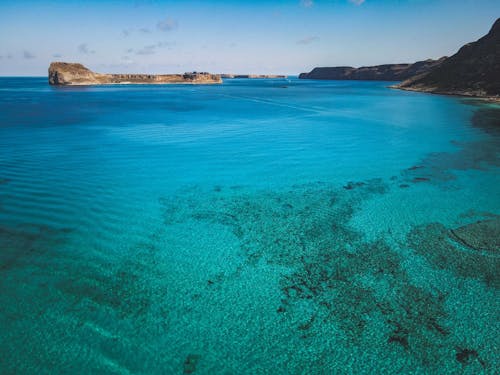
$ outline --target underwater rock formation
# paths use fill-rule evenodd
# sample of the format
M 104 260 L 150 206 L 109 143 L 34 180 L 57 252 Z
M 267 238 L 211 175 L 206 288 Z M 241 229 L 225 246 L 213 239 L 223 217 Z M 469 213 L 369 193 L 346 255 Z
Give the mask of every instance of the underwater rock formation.
M 484 251 L 492 253 L 492 255 L 500 256 L 500 218 L 490 220 L 480 221 L 450 230 L 451 237 L 463 245 L 478 251 Z
M 442 223 L 432 223 L 415 227 L 408 235 L 408 245 L 422 256 L 435 268 L 448 271 L 459 277 L 476 279 L 484 282 L 488 286 L 500 289 L 500 275 L 498 271 L 500 267 L 500 250 L 498 243 L 500 228 L 500 219 L 486 221 L 481 221 L 454 229 L 447 229 Z
M 201 357 L 200 355 L 194 354 L 189 354 L 186 358 L 184 362 L 183 369 L 183 374 L 191 374 L 195 372 L 196 371 L 196 367 Z

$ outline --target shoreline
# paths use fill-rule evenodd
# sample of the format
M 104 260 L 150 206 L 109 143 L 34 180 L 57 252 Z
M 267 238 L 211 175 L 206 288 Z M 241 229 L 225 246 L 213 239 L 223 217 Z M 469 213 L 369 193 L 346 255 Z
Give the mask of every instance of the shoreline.
M 405 91 L 417 92 L 429 94 L 451 96 L 465 98 L 480 100 L 491 103 L 500 105 L 500 96 L 483 96 L 471 94 L 457 92 L 443 91 L 436 91 L 431 88 L 426 89 L 422 88 L 418 88 L 402 87 L 398 85 L 387 86 L 387 88 Z
M 56 85 L 52 85 L 50 86 L 59 87 L 84 86 L 118 86 L 141 85 L 177 85 L 217 85 L 222 83 L 220 82 L 193 82 L 180 81 L 176 82 L 111 82 L 97 83 L 93 82 L 83 83 L 72 83 L 61 85 L 62 84 Z

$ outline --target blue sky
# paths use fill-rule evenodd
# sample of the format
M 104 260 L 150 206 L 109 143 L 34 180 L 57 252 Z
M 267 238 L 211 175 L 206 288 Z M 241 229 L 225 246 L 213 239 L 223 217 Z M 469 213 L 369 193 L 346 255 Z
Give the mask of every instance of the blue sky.
M 465 43 L 476 40 L 487 32 L 500 13 L 500 0 L 368 0 L 188 1 L 135 0 L 123 1 L 44 1 L 0 0 L 0 75 L 45 75 L 50 61 L 69 61 L 80 62 L 98 72 L 128 72 L 171 73 L 195 70 L 235 73 L 276 73 L 297 74 L 317 66 L 332 66 L 345 65 L 356 66 L 413 61 L 453 54 Z

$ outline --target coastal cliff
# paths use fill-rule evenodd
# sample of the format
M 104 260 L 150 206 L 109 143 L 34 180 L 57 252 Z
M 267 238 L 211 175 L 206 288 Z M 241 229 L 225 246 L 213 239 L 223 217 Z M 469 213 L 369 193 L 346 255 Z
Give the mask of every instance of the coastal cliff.
M 93 72 L 79 63 L 54 62 L 49 65 L 48 76 L 49 84 L 54 85 L 90 85 L 113 84 L 213 84 L 222 83 L 221 76 L 204 72 L 193 72 L 181 74 L 167 74 L 161 75 L 139 74 L 103 74 Z
M 450 57 L 439 66 L 423 74 L 411 78 L 393 87 L 399 89 L 434 93 L 495 98 L 500 100 L 500 20 L 498 18 L 487 35 L 474 42 L 465 45 L 454 55 Z
M 343 67 L 320 67 L 314 68 L 310 73 L 301 73 L 298 78 L 303 79 L 332 80 L 370 80 L 393 81 L 400 81 L 405 80 L 413 76 L 425 73 L 438 66 L 445 61 L 444 57 L 435 61 L 431 59 L 410 64 L 388 64 L 373 66 L 356 68 L 347 66 Z

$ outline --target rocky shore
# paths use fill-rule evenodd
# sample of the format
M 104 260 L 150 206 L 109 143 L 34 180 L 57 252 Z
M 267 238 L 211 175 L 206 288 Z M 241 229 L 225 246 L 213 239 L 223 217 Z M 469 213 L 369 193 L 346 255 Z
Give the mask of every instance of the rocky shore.
M 114 84 L 214 84 L 223 83 L 220 75 L 203 72 L 193 72 L 181 74 L 164 74 L 160 75 L 142 74 L 106 74 L 96 73 L 78 63 L 54 62 L 50 64 L 48 72 L 48 80 L 51 85 L 91 85 Z

